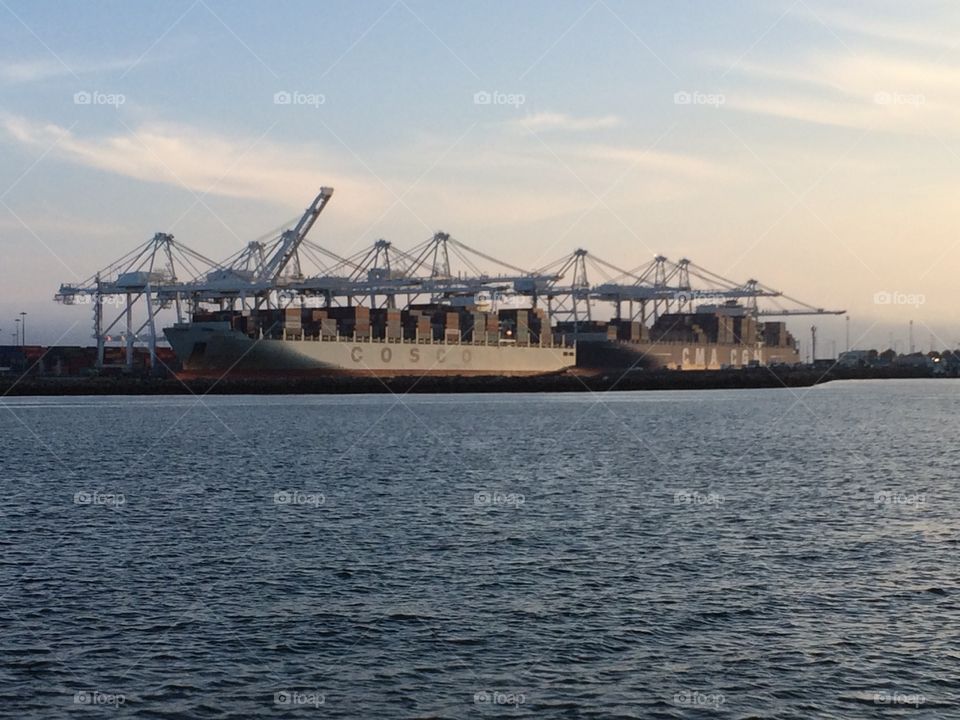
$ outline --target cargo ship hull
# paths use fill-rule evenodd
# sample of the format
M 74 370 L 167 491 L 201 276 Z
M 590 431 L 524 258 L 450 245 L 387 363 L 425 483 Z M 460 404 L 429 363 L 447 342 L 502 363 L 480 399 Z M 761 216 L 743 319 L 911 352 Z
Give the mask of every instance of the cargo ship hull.
M 533 376 L 560 372 L 577 364 L 575 347 L 526 345 L 498 342 L 447 342 L 432 340 L 384 339 L 312 336 L 300 333 L 292 337 L 253 337 L 232 328 L 229 322 L 196 322 L 173 325 L 163 331 L 182 365 L 182 377 L 221 377 L 225 375 L 246 377 L 347 375 L 358 376 Z
M 578 366 L 582 368 L 631 370 L 720 370 L 772 365 L 794 365 L 802 362 L 796 342 L 782 321 L 761 322 L 745 307 L 732 301 L 719 305 L 700 306 L 696 312 L 662 314 L 649 326 L 633 320 L 614 320 L 610 322 L 562 323 L 558 330 L 567 337 L 576 337 L 578 346 Z
M 737 343 L 695 343 L 652 341 L 581 340 L 578 344 L 578 366 L 583 368 L 606 369 L 638 369 L 715 370 L 773 365 L 793 365 L 802 362 L 796 347 L 767 347 L 759 343 L 752 345 Z

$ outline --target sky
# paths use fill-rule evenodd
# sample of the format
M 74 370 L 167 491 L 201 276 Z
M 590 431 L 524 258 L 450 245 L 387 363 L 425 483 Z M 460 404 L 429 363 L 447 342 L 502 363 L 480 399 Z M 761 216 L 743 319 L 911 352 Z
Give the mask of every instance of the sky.
M 90 307 L 61 307 L 52 298 L 60 284 L 81 281 L 162 230 L 211 259 L 224 259 L 252 240 L 296 218 L 324 184 L 337 190 L 310 238 L 339 255 L 351 255 L 382 237 L 405 249 L 442 230 L 471 246 L 526 268 L 539 268 L 581 247 L 618 267 L 633 268 L 659 254 L 686 259 L 739 282 L 753 278 L 819 307 L 848 310 L 851 346 L 908 349 L 910 320 L 917 349 L 960 347 L 954 297 L 960 179 L 960 7 L 952 2 L 777 0 L 725 2 L 588 0 L 465 1 L 403 0 L 238 2 L 183 0 L 155 3 L 0 0 L 0 340 L 10 343 L 17 313 L 27 311 L 29 343 L 90 344 Z M 806 344 L 816 323 L 821 356 L 846 347 L 844 317 L 793 317 L 788 327 Z

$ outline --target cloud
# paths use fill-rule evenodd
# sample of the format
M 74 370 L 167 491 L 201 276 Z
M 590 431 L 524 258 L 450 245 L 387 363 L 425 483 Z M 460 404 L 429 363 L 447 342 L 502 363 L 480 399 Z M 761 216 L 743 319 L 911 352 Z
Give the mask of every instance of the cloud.
M 76 77 L 82 75 L 120 70 L 124 70 L 130 67 L 137 61 L 133 58 L 120 59 L 122 58 L 93 61 L 67 61 L 61 62 L 59 58 L 50 57 L 28 60 L 0 61 L 0 81 L 10 84 L 19 84 L 37 82 L 58 77 Z
M 556 165 L 544 159 L 528 161 L 519 156 L 510 170 L 475 159 L 468 150 L 453 154 L 414 185 L 415 177 L 404 176 L 394 169 L 401 155 L 365 161 L 377 174 L 377 178 L 343 155 L 318 146 L 296 146 L 252 139 L 229 138 L 184 126 L 149 124 L 134 128 L 134 133 L 84 138 L 52 123 L 35 123 L 19 117 L 5 117 L 0 125 L 13 139 L 42 151 L 52 146 L 51 155 L 76 164 L 151 183 L 161 183 L 199 193 L 263 201 L 299 210 L 320 185 L 335 186 L 332 212 L 341 227 L 368 228 L 368 234 L 394 237 L 397 232 L 427 234 L 442 225 L 449 228 L 480 222 L 525 223 L 563 215 L 587 204 L 583 194 L 571 188 L 572 178 L 557 179 Z M 551 183 L 542 182 L 545 172 L 553 177 Z
M 0 130 L 16 141 L 53 157 L 75 164 L 150 183 L 158 183 L 222 197 L 264 201 L 300 211 L 321 185 L 332 185 L 336 191 L 328 218 L 351 242 L 353 252 L 374 237 L 394 238 L 405 247 L 404 237 L 426 237 L 441 226 L 452 231 L 463 226 L 530 223 L 563 216 L 589 204 L 571 177 L 559 177 L 553 158 L 536 158 L 522 152 L 498 151 L 500 158 L 514 158 L 510 168 L 484 159 L 463 146 L 445 156 L 443 144 L 436 140 L 410 175 L 410 154 L 421 155 L 416 149 L 397 150 L 376 159 L 367 158 L 362 162 L 335 148 L 224 136 L 187 126 L 155 123 L 138 126 L 128 133 L 92 137 L 81 136 L 55 124 L 38 122 L 15 116 L 0 116 Z M 422 177 L 434 157 L 444 160 Z
M 910 3 L 896 2 L 884 6 L 876 0 L 861 3 L 859 10 L 850 7 L 842 8 L 831 6 L 818 7 L 804 2 L 794 6 L 791 13 L 801 18 L 824 26 L 831 31 L 842 30 L 866 37 L 942 50 L 953 50 L 957 48 L 956 32 L 960 27 L 960 15 L 956 15 L 957 7 L 955 3 L 924 3 L 914 0 Z M 948 13 L 954 13 L 952 24 Z
M 504 238 L 554 221 L 561 231 L 586 212 L 609 213 L 607 207 L 628 218 L 641 207 L 707 192 L 721 181 L 741 177 L 742 171 L 698 157 L 623 145 L 550 142 L 550 147 L 528 134 L 494 132 L 455 144 L 449 138 L 429 137 L 409 147 L 394 147 L 361 161 L 335 144 L 284 142 L 274 138 L 230 137 L 182 125 L 148 123 L 131 128 L 133 132 L 83 136 L 54 124 L 0 115 L 0 134 L 59 160 L 149 183 L 158 183 L 216 196 L 269 202 L 299 212 L 321 185 L 332 185 L 337 190 L 326 221 L 332 250 L 348 255 L 380 236 L 407 247 L 442 228 L 472 243 L 495 242 L 489 233 Z M 620 222 L 611 220 L 619 234 L 623 232 Z M 593 194 L 605 196 L 602 205 Z
M 747 57 L 713 57 L 708 64 L 723 70 L 728 82 L 739 79 L 736 85 L 725 89 L 726 108 L 820 125 L 905 134 L 955 135 L 960 121 L 960 68 L 952 51 L 958 47 L 954 28 L 960 28 L 960 5 L 932 0 L 918 0 L 907 5 L 896 0 L 852 0 L 841 7 L 811 0 L 788 7 L 790 16 L 822 35 L 827 44 L 813 50 L 808 42 L 803 49 L 792 49 L 789 44 L 764 57 L 757 52 Z
M 46 216 L 32 217 L 29 225 L 29 229 L 41 235 L 71 233 L 77 235 L 100 237 L 113 237 L 129 229 L 122 224 L 105 221 L 95 221 L 85 220 L 75 217 L 61 218 Z M 7 232 L 23 230 L 23 224 L 16 219 L 0 216 L 0 230 Z
M 621 118 L 615 115 L 609 115 L 594 117 L 583 117 L 579 118 L 561 113 L 543 112 L 507 122 L 509 126 L 538 131 L 558 130 L 563 131 L 585 131 L 605 129 L 615 127 L 621 124 Z
M 960 121 L 960 67 L 917 57 L 871 51 L 854 54 L 845 51 L 807 55 L 794 61 L 777 61 L 742 63 L 735 69 L 747 82 L 739 89 L 732 89 L 726 93 L 727 108 L 823 125 L 915 134 L 956 134 Z
M 689 155 L 659 151 L 644 148 L 604 145 L 585 145 L 577 148 L 576 152 L 583 157 L 597 161 L 605 161 L 621 166 L 641 167 L 667 177 L 692 180 L 711 180 L 743 178 L 742 172 L 731 167 L 702 158 Z
M 231 138 L 202 131 L 191 127 L 157 123 L 141 125 L 128 133 L 95 137 L 83 137 L 54 124 L 33 122 L 18 116 L 0 117 L 0 125 L 8 135 L 23 144 L 50 151 L 52 155 L 77 164 L 148 182 L 157 182 L 180 187 L 194 193 L 208 193 L 228 197 L 264 200 L 288 207 L 301 207 L 306 195 L 324 185 L 333 185 L 342 190 L 343 198 L 337 197 L 338 207 L 355 209 L 360 198 L 381 197 L 384 191 L 374 183 L 333 170 L 329 155 L 318 148 L 298 149 L 254 138 Z
M 828 126 L 863 129 L 876 125 L 877 109 L 865 105 L 853 106 L 810 96 L 785 94 L 756 96 L 746 95 L 728 100 L 728 105 L 731 109 Z

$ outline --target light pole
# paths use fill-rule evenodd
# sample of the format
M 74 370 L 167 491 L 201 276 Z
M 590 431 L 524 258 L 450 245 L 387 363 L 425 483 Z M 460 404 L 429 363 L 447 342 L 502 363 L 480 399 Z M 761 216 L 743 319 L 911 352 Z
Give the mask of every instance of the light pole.
M 15 333 L 16 341 L 16 345 L 20 346 L 20 328 L 21 318 L 15 318 L 16 328 Z
M 19 314 L 22 320 L 21 324 L 22 342 L 24 346 L 26 345 L 25 330 L 25 318 L 27 313 L 22 310 Z

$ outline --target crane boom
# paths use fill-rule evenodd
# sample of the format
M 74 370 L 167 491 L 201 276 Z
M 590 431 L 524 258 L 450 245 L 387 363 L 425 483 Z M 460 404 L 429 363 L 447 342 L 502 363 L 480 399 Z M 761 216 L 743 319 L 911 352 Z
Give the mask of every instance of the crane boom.
M 783 316 L 781 317 L 806 315 L 842 315 L 847 312 L 844 310 L 838 310 L 814 309 L 797 309 L 775 310 L 759 310 L 756 314 L 760 316 L 774 317 Z
M 263 267 L 260 277 L 260 281 L 273 282 L 277 280 L 295 254 L 318 217 L 333 194 L 333 187 L 322 187 L 318 195 L 304 213 L 295 227 L 284 231 L 274 253 Z

